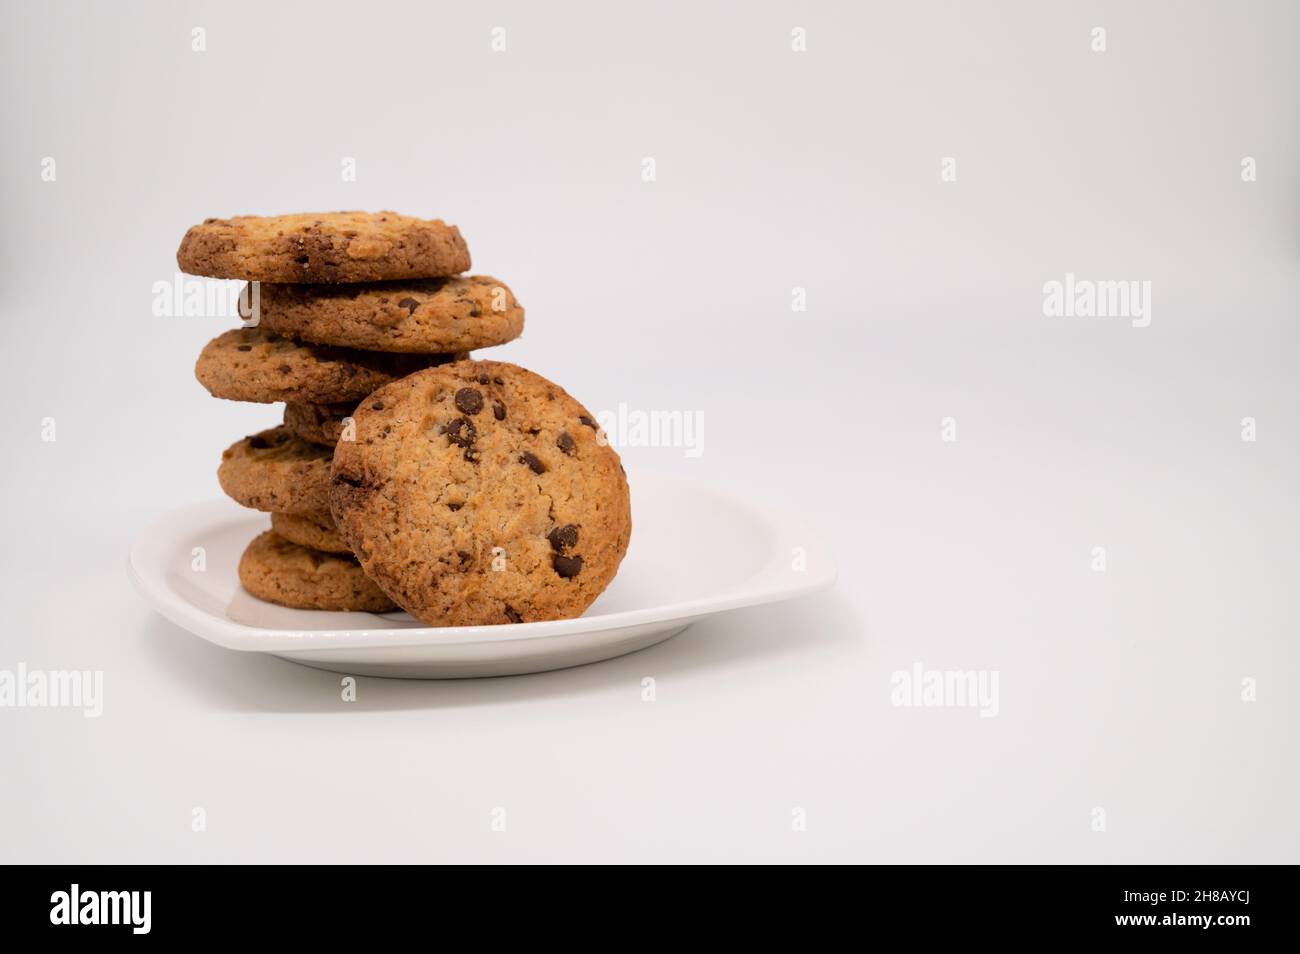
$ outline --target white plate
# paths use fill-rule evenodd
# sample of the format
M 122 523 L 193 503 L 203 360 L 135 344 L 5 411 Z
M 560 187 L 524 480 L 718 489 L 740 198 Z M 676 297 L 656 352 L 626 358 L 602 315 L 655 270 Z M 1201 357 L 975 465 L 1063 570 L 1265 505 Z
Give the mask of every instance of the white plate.
M 224 499 L 183 506 L 156 521 L 136 538 L 129 555 L 129 572 L 140 591 L 161 614 L 182 627 L 218 645 L 234 650 L 266 652 L 312 666 L 353 674 L 422 678 L 448 678 L 518 674 L 568 667 L 615 657 L 670 638 L 699 618 L 726 610 L 787 599 L 829 587 L 836 577 L 832 560 L 816 539 L 794 519 L 746 504 L 728 493 L 665 474 L 641 473 L 632 475 L 633 529 L 631 546 L 616 579 L 582 618 L 476 627 L 426 627 L 403 612 L 376 614 L 295 610 L 264 602 L 248 594 L 238 583 L 236 564 L 247 542 L 268 526 L 268 519 Z

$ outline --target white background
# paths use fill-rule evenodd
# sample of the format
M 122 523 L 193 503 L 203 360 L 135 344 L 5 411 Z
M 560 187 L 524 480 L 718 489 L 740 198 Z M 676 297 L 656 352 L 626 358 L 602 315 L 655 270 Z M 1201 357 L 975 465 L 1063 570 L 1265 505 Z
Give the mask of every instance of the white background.
M 0 859 L 7 861 L 870 861 L 1293 862 L 1297 860 L 1297 488 L 1296 286 L 1300 248 L 1300 10 L 1294 3 L 665 3 L 641 4 L 61 3 L 16 6 L 3 30 L 3 230 L 1 668 L 103 669 L 106 711 L 97 721 L 68 710 L 0 709 Z M 528 309 L 525 337 L 491 353 L 551 376 L 591 407 L 697 411 L 705 417 L 703 457 L 664 447 L 627 450 L 632 465 L 680 471 L 798 511 L 833 547 L 842 579 L 827 596 L 711 620 L 656 648 L 604 664 L 537 676 L 453 683 L 361 680 L 356 704 L 340 702 L 338 676 L 209 646 L 153 614 L 127 583 L 124 553 L 138 528 L 179 503 L 214 496 L 220 449 L 279 418 L 278 408 L 213 401 L 191 377 L 194 357 L 227 322 L 152 316 L 152 283 L 173 278 L 180 235 L 205 216 L 382 207 L 458 223 L 480 271 L 507 281 Z M 928 668 L 998 670 L 1001 713 L 892 707 L 889 674 L 920 662 Z M 1043 317 L 1042 284 L 1065 276 L 1152 282 L 1152 324 Z M 341 157 L 356 158 L 357 182 L 340 181 Z M 957 182 L 940 181 L 942 157 L 957 159 Z M 807 29 L 807 53 L 791 52 L 792 28 Z M 657 702 L 641 702 L 642 677 L 657 679 Z M 1241 181 L 1242 157 L 1256 158 L 1258 182 Z M 807 288 L 808 311 L 791 311 L 793 287 Z M 1090 51 L 1094 26 L 1107 29 L 1107 52 Z M 1107 572 L 1090 570 L 1094 546 L 1107 548 Z M 505 834 L 488 827 L 496 806 L 508 810 Z M 206 29 L 207 52 L 191 51 L 191 28 Z M 957 420 L 957 442 L 940 440 L 942 418 Z M 206 809 L 207 832 L 190 831 L 193 807 Z M 42 158 L 56 158 L 57 181 L 41 181 Z M 1257 419 L 1258 441 L 1240 439 L 1245 416 Z M 1257 680 L 1258 702 L 1241 701 L 1245 677 Z M 44 417 L 56 418 L 57 441 L 41 442 Z M 489 48 L 495 26 L 506 28 L 506 52 Z

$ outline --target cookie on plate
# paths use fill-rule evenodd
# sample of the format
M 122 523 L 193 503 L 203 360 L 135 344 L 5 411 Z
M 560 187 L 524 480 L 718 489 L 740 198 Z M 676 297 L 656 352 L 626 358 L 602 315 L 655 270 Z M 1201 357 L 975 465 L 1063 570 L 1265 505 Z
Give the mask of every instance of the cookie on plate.
M 316 443 L 333 447 L 347 432 L 347 423 L 356 407 L 356 401 L 337 404 L 318 404 L 291 402 L 285 404 L 282 424 L 299 438 Z
M 331 515 L 327 513 L 311 514 L 294 514 L 272 512 L 271 517 L 272 530 L 290 542 L 313 549 L 329 553 L 351 554 L 350 550 L 338 532 Z
M 425 367 L 456 360 L 456 355 L 403 355 L 351 350 L 299 342 L 260 327 L 231 329 L 215 338 L 204 347 L 195 365 L 195 376 L 213 396 L 231 400 L 261 403 L 288 401 L 325 404 L 355 401 L 388 382 Z
M 628 546 L 631 529 L 629 490 L 617 453 L 600 438 L 593 416 L 556 384 L 513 364 L 485 361 L 463 361 L 415 373 L 370 395 L 354 411 L 355 441 L 339 443 L 335 448 L 330 493 L 331 511 L 339 531 L 372 580 L 415 617 L 431 625 L 505 624 L 579 616 L 613 579 Z
M 301 440 L 281 426 L 244 438 L 224 450 L 218 472 L 219 483 L 227 494 L 243 506 L 262 511 L 295 514 L 317 514 L 329 511 L 330 448 Z
M 263 328 L 311 342 L 388 352 L 427 353 L 467 351 L 505 343 L 521 335 L 525 312 L 507 286 L 490 276 L 460 276 L 449 278 L 369 284 L 319 285 L 263 284 L 260 290 L 260 321 Z
M 369 612 L 378 613 L 397 609 L 391 601 L 366 575 L 353 557 L 321 552 L 291 542 L 268 530 L 255 538 L 245 550 L 238 564 L 238 575 L 244 588 L 260 599 L 298 609 Z
M 176 255 L 181 271 L 200 276 L 253 281 L 323 283 L 360 282 L 441 277 L 469 270 L 470 254 L 457 228 L 438 220 L 425 220 L 389 212 L 374 213 L 355 211 L 267 216 L 239 216 L 228 219 L 211 218 L 187 230 Z

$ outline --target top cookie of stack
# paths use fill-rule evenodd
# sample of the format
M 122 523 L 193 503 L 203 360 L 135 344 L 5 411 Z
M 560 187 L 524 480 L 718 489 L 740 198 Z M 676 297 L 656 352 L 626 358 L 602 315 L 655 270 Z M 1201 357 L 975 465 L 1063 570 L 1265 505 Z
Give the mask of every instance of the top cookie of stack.
M 183 271 L 208 277 L 268 282 L 318 283 L 367 282 L 445 277 L 467 271 L 471 264 L 468 249 L 457 228 L 438 220 L 423 220 L 390 212 L 338 212 L 261 216 L 237 216 L 230 219 L 210 218 L 186 232 L 176 256 Z
M 234 443 L 225 453 L 218 474 L 224 490 L 242 505 L 272 513 L 288 544 L 276 538 L 262 549 L 288 566 L 284 546 L 300 545 L 312 549 L 293 566 L 318 574 L 323 565 L 341 573 L 346 565 L 322 560 L 319 549 L 346 553 L 329 515 L 328 482 L 331 447 L 356 404 L 375 390 L 417 370 L 465 358 L 471 350 L 509 342 L 521 334 L 525 313 L 508 288 L 493 277 L 464 275 L 472 260 L 456 226 L 387 212 L 338 212 L 209 219 L 187 230 L 176 255 L 183 272 L 206 277 L 249 281 L 243 303 L 251 306 L 250 327 L 229 330 L 208 343 L 196 363 L 196 377 L 215 398 L 262 403 L 286 402 L 283 425 Z M 334 609 L 371 608 L 388 603 L 381 593 L 357 592 L 358 567 L 342 587 L 334 580 L 273 579 L 272 598 L 290 605 Z

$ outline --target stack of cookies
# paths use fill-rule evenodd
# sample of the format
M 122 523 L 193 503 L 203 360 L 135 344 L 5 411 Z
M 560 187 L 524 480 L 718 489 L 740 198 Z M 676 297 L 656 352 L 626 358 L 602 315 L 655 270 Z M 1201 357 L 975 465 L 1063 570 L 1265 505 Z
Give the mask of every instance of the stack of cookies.
M 271 529 L 252 540 L 238 565 L 243 587 L 261 599 L 296 608 L 378 612 L 402 608 L 430 625 L 504 624 L 580 615 L 612 579 L 629 543 L 630 511 L 627 483 L 618 459 L 586 410 L 552 382 L 512 364 L 471 360 L 469 352 L 509 341 L 521 334 L 525 312 L 505 285 L 491 277 L 462 275 L 471 266 L 467 247 L 455 226 L 391 213 L 348 212 L 207 220 L 187 231 L 176 257 L 183 272 L 207 277 L 246 280 L 252 326 L 226 331 L 204 347 L 196 366 L 197 379 L 217 398 L 284 405 L 282 424 L 238 441 L 224 452 L 218 475 L 223 490 L 240 504 L 270 514 Z

